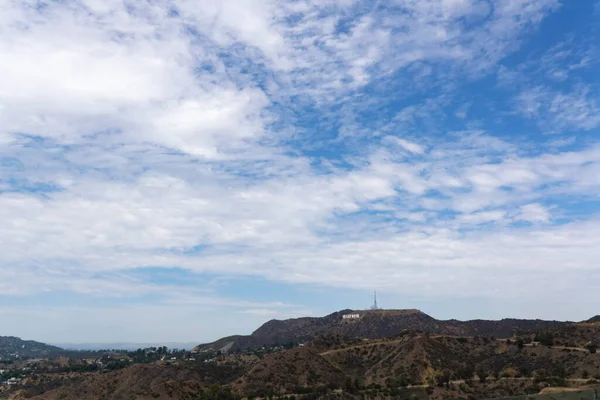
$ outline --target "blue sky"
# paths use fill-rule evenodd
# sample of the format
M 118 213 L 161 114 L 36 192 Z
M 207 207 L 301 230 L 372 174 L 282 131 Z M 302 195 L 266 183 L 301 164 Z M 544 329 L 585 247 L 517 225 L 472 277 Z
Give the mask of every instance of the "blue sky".
M 146 1 L 94 0 L 66 1 L 8 0 L 0 5 L 0 313 L 2 333 L 51 342 L 204 341 L 235 333 L 249 333 L 267 319 L 326 314 L 342 308 L 368 308 L 374 288 L 386 308 L 418 308 L 438 318 L 488 318 L 519 317 L 580 320 L 598 314 L 600 241 L 600 8 L 598 1 L 518 0 L 271 1 L 267 0 Z

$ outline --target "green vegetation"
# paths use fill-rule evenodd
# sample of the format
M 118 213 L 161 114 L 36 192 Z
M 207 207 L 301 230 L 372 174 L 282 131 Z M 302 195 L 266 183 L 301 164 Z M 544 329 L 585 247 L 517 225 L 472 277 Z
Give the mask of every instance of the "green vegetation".
M 595 354 L 597 350 L 597 345 L 593 343 L 589 342 L 590 343 L 587 343 L 585 347 L 587 348 L 590 353 Z
M 239 396 L 236 396 L 232 393 L 231 388 L 223 386 L 218 384 L 214 384 L 207 389 L 200 392 L 197 397 L 197 400 L 235 400 L 239 399 Z
M 545 346 L 552 346 L 554 343 L 554 336 L 552 332 L 548 331 L 537 331 L 533 341 L 536 341 Z

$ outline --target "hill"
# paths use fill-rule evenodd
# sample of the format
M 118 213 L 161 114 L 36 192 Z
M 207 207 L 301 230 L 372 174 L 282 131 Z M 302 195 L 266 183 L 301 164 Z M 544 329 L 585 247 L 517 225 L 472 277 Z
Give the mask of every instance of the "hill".
M 600 315 L 597 315 L 583 322 L 592 323 L 600 323 Z
M 551 385 L 583 385 L 592 377 L 600 378 L 600 354 L 591 353 L 582 348 L 575 350 L 562 347 L 543 346 L 532 343 L 520 346 L 518 341 L 495 339 L 487 336 L 469 337 L 456 337 L 407 331 L 393 338 L 378 340 L 348 340 L 336 335 L 321 337 L 303 347 L 268 355 L 245 373 L 242 379 L 231 385 L 240 396 L 288 395 L 307 392 L 307 387 L 319 394 L 338 388 L 345 392 L 356 395 L 375 392 L 392 397 L 407 388 L 429 388 L 426 398 L 432 399 L 468 397 L 473 398 L 504 396 L 537 392 Z
M 343 310 L 323 317 L 310 317 L 281 320 L 272 320 L 262 325 L 250 335 L 244 336 L 233 336 L 221 339 L 212 343 L 196 346 L 195 351 L 208 350 L 243 350 L 265 346 L 269 347 L 291 343 L 302 343 L 315 338 L 320 335 L 335 334 L 347 337 L 374 339 L 390 337 L 404 330 L 420 331 L 424 332 L 458 336 L 471 336 L 482 335 L 506 338 L 521 333 L 564 326 L 568 322 L 538 320 L 506 319 L 495 321 L 479 320 L 465 321 L 451 320 L 445 321 L 436 319 L 418 310 L 371 310 L 365 311 Z M 359 316 L 350 318 L 344 316 Z
M 57 356 L 65 352 L 64 350 L 58 347 L 30 340 L 23 340 L 17 337 L 9 336 L 0 336 L 0 360 L 20 360 L 34 358 L 49 358 Z

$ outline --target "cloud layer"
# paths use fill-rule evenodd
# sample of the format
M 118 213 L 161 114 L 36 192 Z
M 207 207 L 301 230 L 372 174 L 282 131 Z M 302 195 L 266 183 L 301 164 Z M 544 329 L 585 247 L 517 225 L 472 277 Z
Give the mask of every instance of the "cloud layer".
M 566 32 L 549 44 L 538 39 L 564 18 L 583 18 L 586 12 L 555 0 L 501 1 L 460 0 L 394 1 L 388 4 L 360 1 L 136 1 L 8 1 L 0 6 L 0 180 L 0 294 L 11 300 L 59 293 L 63 296 L 91 296 L 102 304 L 112 299 L 159 299 L 157 307 L 211 306 L 259 319 L 311 311 L 282 297 L 272 302 L 226 295 L 211 283 L 194 287 L 134 275 L 140 270 L 177 268 L 198 277 L 249 278 L 313 287 L 379 290 L 425 299 L 477 297 L 499 302 L 520 298 L 535 302 L 552 286 L 557 296 L 575 296 L 583 288 L 593 292 L 600 249 L 599 199 L 600 166 L 598 78 L 589 72 L 598 67 L 597 51 L 589 35 L 599 35 L 590 24 Z

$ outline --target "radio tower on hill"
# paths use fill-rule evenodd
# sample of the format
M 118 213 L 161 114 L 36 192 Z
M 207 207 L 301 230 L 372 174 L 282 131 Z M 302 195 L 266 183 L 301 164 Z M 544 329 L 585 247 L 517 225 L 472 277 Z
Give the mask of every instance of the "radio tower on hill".
M 371 305 L 371 310 L 379 310 L 378 304 L 377 301 L 377 297 L 376 290 L 374 290 L 374 301 L 372 307 Z

